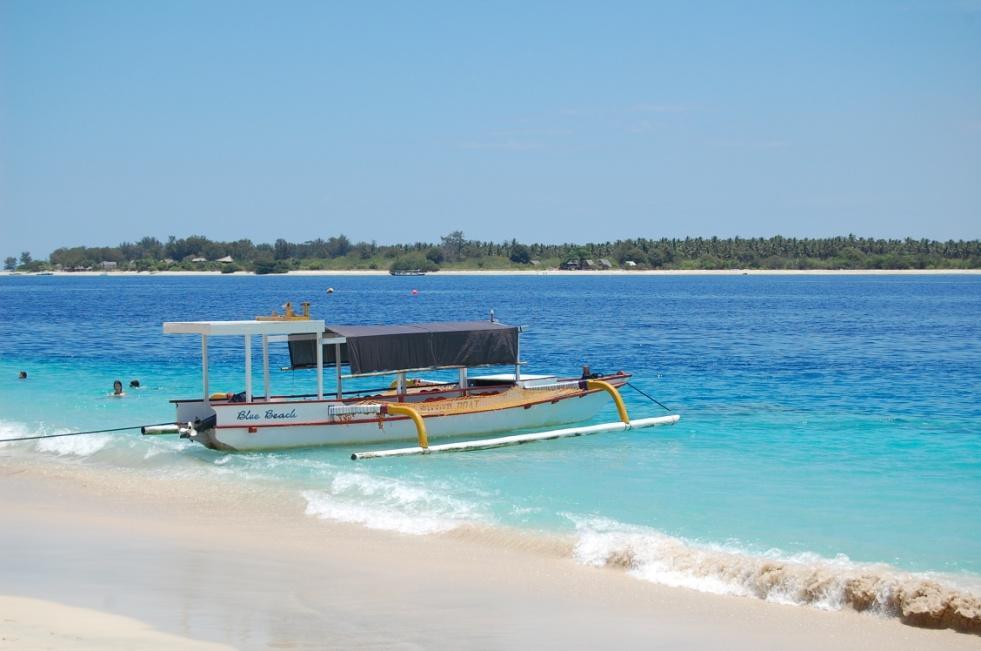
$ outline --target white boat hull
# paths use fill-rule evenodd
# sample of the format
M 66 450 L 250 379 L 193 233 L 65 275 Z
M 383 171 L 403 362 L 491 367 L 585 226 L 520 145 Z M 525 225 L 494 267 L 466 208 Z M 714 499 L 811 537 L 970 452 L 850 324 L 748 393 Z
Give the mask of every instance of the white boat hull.
M 417 429 L 412 420 L 404 416 L 346 417 L 326 418 L 327 401 L 281 403 L 271 408 L 265 406 L 228 404 L 211 406 L 217 417 L 217 426 L 190 436 L 194 440 L 213 448 L 238 451 L 263 450 L 350 444 L 369 445 L 397 441 L 416 441 Z M 539 428 L 579 422 L 592 418 L 604 405 L 613 406 L 606 392 L 598 391 L 569 396 L 555 401 L 547 401 L 498 409 L 451 414 L 427 413 L 427 404 L 411 403 L 422 415 L 430 440 L 465 436 L 471 437 L 532 428 Z

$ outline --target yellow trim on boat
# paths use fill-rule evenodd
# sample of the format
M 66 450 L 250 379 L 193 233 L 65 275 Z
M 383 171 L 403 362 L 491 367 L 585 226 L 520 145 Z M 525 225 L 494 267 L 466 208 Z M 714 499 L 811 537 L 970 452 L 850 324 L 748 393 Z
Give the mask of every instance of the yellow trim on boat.
M 429 447 L 426 427 L 420 415 L 416 409 L 403 404 L 386 404 L 388 413 L 405 415 L 412 419 L 416 426 L 419 446 L 424 449 Z
M 615 402 L 621 421 L 628 424 L 630 423 L 626 408 L 622 398 L 618 390 L 612 385 L 606 382 L 598 380 L 587 380 L 586 385 L 588 389 L 602 389 L 606 391 L 611 395 Z
M 616 405 L 620 420 L 625 423 L 630 422 L 624 402 L 615 386 L 602 380 L 589 380 L 564 383 L 553 388 L 535 390 L 535 400 L 530 400 L 529 393 L 531 389 L 518 386 L 513 386 L 502 391 L 486 393 L 479 388 L 473 387 L 466 390 L 467 395 L 456 397 L 442 397 L 438 394 L 418 400 L 418 398 L 425 396 L 428 388 L 424 385 L 410 388 L 404 396 L 412 402 L 399 404 L 409 404 L 424 418 L 432 416 L 442 416 L 498 410 L 522 406 L 529 407 L 570 397 L 585 390 L 603 390 L 610 394 Z M 372 404 L 380 397 L 395 397 L 399 395 L 396 390 L 387 390 L 365 400 L 365 404 Z M 386 401 L 382 404 L 390 404 Z

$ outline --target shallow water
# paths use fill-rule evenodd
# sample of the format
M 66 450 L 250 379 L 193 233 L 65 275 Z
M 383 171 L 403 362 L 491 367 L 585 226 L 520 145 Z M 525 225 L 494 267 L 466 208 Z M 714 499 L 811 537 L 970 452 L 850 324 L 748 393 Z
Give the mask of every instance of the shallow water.
M 716 277 L 525 276 L 435 277 L 0 277 L 0 436 L 172 421 L 169 399 L 200 394 L 198 338 L 161 335 L 162 320 L 243 319 L 278 308 L 284 301 L 312 300 L 314 316 L 337 324 L 483 319 L 492 307 L 500 321 L 528 326 L 521 343 L 527 371 L 575 374 L 585 362 L 595 370 L 633 372 L 636 384 L 683 416 L 679 425 L 466 454 L 351 463 L 348 448 L 230 455 L 166 438 L 145 439 L 132 432 L 0 445 L 0 456 L 28 455 L 59 462 L 118 466 L 183 477 L 266 478 L 304 495 L 310 515 L 417 534 L 437 533 L 471 522 L 573 536 L 580 561 L 601 564 L 620 558 L 639 578 L 721 592 L 757 594 L 759 564 L 775 559 L 829 576 L 864 572 L 889 577 L 911 571 L 976 589 L 981 583 L 981 278 L 970 276 Z M 211 342 L 212 390 L 239 390 L 243 386 L 241 341 Z M 762 597 L 836 607 L 838 596 L 804 597 L 795 587 L 796 575 Z M 315 385 L 311 372 L 273 372 L 273 391 L 308 391 Z M 634 391 L 623 392 L 634 418 L 665 413 Z M 144 384 L 121 399 L 107 397 L 116 378 Z M 274 351 L 273 368 L 286 365 L 285 351 Z M 612 403 L 595 422 L 616 419 Z M 388 383 L 387 379 L 362 381 L 364 387 Z

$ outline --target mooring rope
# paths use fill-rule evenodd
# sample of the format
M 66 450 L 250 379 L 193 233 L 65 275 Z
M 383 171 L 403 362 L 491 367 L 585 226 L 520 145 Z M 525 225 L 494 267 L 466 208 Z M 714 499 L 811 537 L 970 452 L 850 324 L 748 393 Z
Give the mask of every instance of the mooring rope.
M 672 411 L 672 410 L 642 390 L 631 383 L 626 383 L 626 384 L 646 397 L 650 400 L 663 408 L 667 411 Z
M 106 429 L 102 429 L 78 432 L 72 432 L 56 434 L 37 435 L 31 436 L 11 438 L 0 439 L 0 443 L 7 442 L 34 440 L 50 438 L 73 436 L 103 433 L 108 433 L 139 429 L 146 427 L 151 427 L 176 424 L 172 421 L 148 425 L 140 425 Z

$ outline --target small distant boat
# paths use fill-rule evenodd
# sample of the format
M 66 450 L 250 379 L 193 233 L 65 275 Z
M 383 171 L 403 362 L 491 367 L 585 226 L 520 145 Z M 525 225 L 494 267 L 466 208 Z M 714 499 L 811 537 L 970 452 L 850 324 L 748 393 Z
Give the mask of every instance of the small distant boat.
M 395 276 L 425 276 L 426 272 L 420 269 L 415 269 L 411 270 L 389 270 L 390 275 Z
M 40 276 L 53 276 L 54 274 L 53 272 L 49 271 L 43 271 L 35 273 L 35 275 Z
M 176 400 L 176 425 L 145 428 L 144 434 L 178 434 L 213 449 L 232 451 L 264 450 L 346 444 L 368 444 L 404 440 L 417 441 L 419 447 L 383 452 L 369 452 L 355 458 L 425 453 L 439 449 L 478 449 L 529 441 L 675 423 L 677 415 L 631 421 L 618 391 L 632 377 L 627 372 L 566 378 L 549 374 L 524 375 L 518 355 L 520 328 L 495 321 L 447 322 L 395 325 L 331 325 L 309 318 L 308 307 L 301 316 L 289 310 L 278 318 L 265 316 L 253 321 L 164 322 L 164 334 L 196 334 L 201 336 L 203 397 Z M 244 391 L 212 393 L 209 382 L 208 343 L 213 336 L 236 336 L 244 338 Z M 270 386 L 269 343 L 286 340 L 292 369 L 315 369 L 316 393 L 272 396 Z M 429 447 L 429 439 L 468 436 L 484 437 L 495 433 L 576 423 L 592 418 L 612 396 L 621 422 Z M 392 385 L 345 392 L 344 379 L 396 375 Z M 261 337 L 262 389 L 253 391 L 252 346 L 254 336 Z M 455 382 L 409 377 L 410 373 L 452 368 L 459 372 Z M 470 376 L 470 368 L 509 365 L 514 372 Z M 332 397 L 324 395 L 324 370 L 333 366 L 337 393 Z

